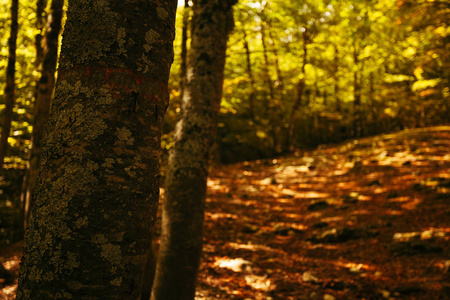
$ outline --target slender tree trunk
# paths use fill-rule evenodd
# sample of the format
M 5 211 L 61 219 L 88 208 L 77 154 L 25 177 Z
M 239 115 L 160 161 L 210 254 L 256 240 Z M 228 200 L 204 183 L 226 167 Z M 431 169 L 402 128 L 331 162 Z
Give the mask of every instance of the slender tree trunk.
M 173 44 L 176 1 L 137 0 L 131 1 L 108 1 L 81 0 L 70 2 L 59 64 L 59 73 L 40 165 L 36 191 L 25 242 L 20 272 L 17 299 L 140 299 L 145 261 L 151 244 L 151 230 L 155 217 L 159 193 L 159 161 L 161 126 L 169 98 L 167 86 L 169 71 L 173 58 Z
M 174 144 L 169 160 L 166 182 L 166 198 L 163 205 L 162 222 L 162 233 L 158 264 L 151 299 L 156 300 L 178 299 L 176 300 L 194 299 L 196 283 L 202 248 L 204 208 L 206 193 L 206 184 L 210 153 L 216 131 L 219 108 L 222 95 L 223 77 L 227 39 L 233 25 L 232 7 L 236 0 L 217 1 L 197 0 L 193 4 L 192 39 L 186 87 L 182 104 L 181 117 L 175 129 Z
M 338 46 L 336 43 L 334 46 L 334 70 L 333 74 L 334 84 L 334 93 L 336 106 L 336 110 L 338 113 L 342 112 L 341 100 L 339 96 L 339 74 L 338 76 L 339 68 L 339 51 Z
M 5 104 L 1 126 L 0 147 L 0 169 L 4 168 L 4 161 L 8 146 L 8 138 L 10 133 L 12 120 L 13 109 L 15 98 L 14 94 L 15 92 L 15 74 L 16 52 L 17 45 L 18 23 L 18 12 L 19 0 L 11 0 L 11 17 L 10 36 L 8 42 L 9 51 L 8 58 L 8 62 L 6 72 L 6 84 L 4 92 Z
M 280 146 L 280 137 L 279 130 L 281 123 L 278 117 L 279 114 L 278 109 L 278 101 L 276 95 L 276 90 L 274 82 L 271 77 L 270 70 L 270 65 L 268 53 L 268 48 L 266 42 L 266 27 L 264 23 L 265 22 L 261 22 L 261 41 L 263 49 L 264 65 L 263 69 L 265 74 L 267 86 L 269 87 L 269 97 L 268 102 L 266 106 L 266 111 L 269 122 L 268 126 L 273 143 L 272 148 L 275 153 L 281 152 Z
M 251 61 L 251 55 L 248 41 L 247 34 L 245 30 L 243 30 L 243 44 L 246 54 L 246 61 L 247 75 L 249 79 L 250 83 L 250 91 L 248 100 L 249 104 L 248 113 L 251 120 L 255 121 L 255 100 L 256 96 L 255 79 L 253 73 Z
M 266 82 L 269 89 L 269 94 L 270 100 L 268 107 L 269 109 L 270 105 L 270 102 L 272 102 L 275 97 L 275 90 L 273 81 L 272 81 L 270 72 L 269 68 L 270 64 L 268 56 L 268 51 L 266 43 L 266 39 L 265 26 L 262 22 L 261 25 L 261 31 L 260 29 L 261 37 L 261 41 L 263 49 L 264 65 L 263 67 L 266 79 Z
M 275 43 L 270 22 L 266 21 L 268 27 L 269 45 L 273 54 L 275 70 L 276 70 L 276 81 L 274 82 L 275 90 L 275 97 L 273 100 L 271 117 L 272 115 L 272 123 L 275 128 L 274 129 L 275 134 L 277 137 L 277 142 L 275 148 L 276 153 L 281 153 L 283 150 L 283 145 L 282 134 L 283 124 L 282 107 L 284 103 L 284 82 L 281 70 L 279 63 L 279 57 L 277 49 Z
M 36 21 L 35 26 L 39 32 L 35 36 L 36 58 L 35 63 L 35 67 L 39 72 L 43 71 L 41 70 L 44 53 L 44 48 L 42 45 L 42 40 L 43 36 L 42 32 L 45 26 L 45 9 L 47 4 L 47 0 L 37 0 L 36 5 Z M 29 183 L 29 169 L 27 169 L 24 176 L 22 183 L 21 206 L 22 211 L 23 209 L 24 222 L 23 227 L 24 225 L 24 231 L 27 225 L 26 193 L 27 187 Z M 35 90 L 34 99 L 37 99 L 37 96 L 39 87 L 39 78 L 36 82 L 36 86 Z
M 37 86 L 37 92 L 34 110 L 34 118 L 32 136 L 31 135 L 32 146 L 30 154 L 29 165 L 25 178 L 26 186 L 23 192 L 24 214 L 24 227 L 26 230 L 28 219 L 30 206 L 32 199 L 32 195 L 35 189 L 43 141 L 46 128 L 46 124 L 50 113 L 50 104 L 53 92 L 58 54 L 59 36 L 61 30 L 64 0 L 52 0 L 51 9 L 51 13 L 48 18 L 48 22 L 45 37 L 44 57 L 41 69 L 41 76 Z
M 184 7 L 183 15 L 182 34 L 181 48 L 181 52 L 180 57 L 181 55 L 180 77 L 180 98 L 183 99 L 185 85 L 187 68 L 187 55 L 188 51 L 187 46 L 188 34 L 189 22 L 190 10 L 189 1 L 185 0 Z
M 297 117 L 296 116 L 299 109 L 301 105 L 304 92 L 305 84 L 305 79 L 306 75 L 305 72 L 306 66 L 308 59 L 308 47 L 307 49 L 308 41 L 308 33 L 306 27 L 302 34 L 303 42 L 303 60 L 301 70 L 302 77 L 299 81 L 297 85 L 296 95 L 296 99 L 290 113 L 289 121 L 288 126 L 288 136 L 286 139 L 286 144 L 287 142 L 286 148 L 290 151 L 294 151 L 295 141 L 295 136 L 294 136 L 296 124 Z
M 47 0 L 37 0 L 36 5 L 36 27 L 39 32 L 35 35 L 36 58 L 36 62 L 35 62 L 37 70 L 39 68 L 40 68 L 44 55 L 44 48 L 42 45 L 42 41 L 43 37 L 42 30 L 44 29 L 46 22 L 45 13 L 45 9 L 47 5 Z
M 360 73 L 361 71 L 359 67 L 359 57 L 358 59 L 359 52 L 356 46 L 355 46 L 353 55 L 354 57 L 354 64 L 355 62 L 356 69 L 353 74 L 354 75 L 354 79 L 353 81 L 354 85 L 353 89 L 354 95 L 354 134 L 356 137 L 360 137 L 362 132 L 361 108 L 361 77 L 360 79 L 361 74 Z

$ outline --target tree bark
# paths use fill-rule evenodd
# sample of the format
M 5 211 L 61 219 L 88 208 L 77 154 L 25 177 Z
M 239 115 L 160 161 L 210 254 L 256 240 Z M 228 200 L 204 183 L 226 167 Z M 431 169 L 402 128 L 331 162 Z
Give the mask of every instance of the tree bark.
M 151 230 L 155 217 L 159 194 L 159 161 L 161 126 L 169 98 L 167 86 L 170 66 L 173 60 L 173 44 L 176 1 L 147 0 L 109 1 L 80 0 L 70 2 L 68 10 L 60 61 L 58 78 L 39 169 L 38 181 L 25 242 L 20 272 L 17 299 L 140 299 L 144 266 L 151 242 Z
M 0 169 L 3 169 L 5 156 L 8 148 L 8 138 L 10 133 L 12 120 L 13 108 L 15 99 L 14 95 L 15 91 L 15 74 L 16 52 L 17 45 L 18 23 L 18 8 L 19 4 L 18 0 L 11 0 L 11 17 L 10 36 L 8 42 L 9 51 L 8 58 L 8 62 L 6 72 L 6 84 L 4 92 L 5 98 L 5 107 L 1 124 L 0 149 Z
M 226 47 L 228 35 L 233 26 L 232 6 L 237 0 L 218 1 L 196 0 L 193 6 L 192 33 L 191 47 L 186 87 L 182 104 L 181 117 L 175 129 L 174 144 L 169 160 L 166 183 L 166 198 L 163 205 L 162 222 L 162 233 L 158 264 L 151 299 L 156 300 L 178 299 L 176 300 L 194 299 L 197 276 L 200 261 L 202 246 L 204 208 L 210 151 L 212 146 L 216 130 L 222 92 Z
M 32 143 L 32 147 L 30 152 L 29 165 L 25 178 L 26 186 L 23 192 L 24 214 L 24 228 L 27 228 L 29 209 L 32 199 L 32 195 L 35 189 L 42 145 L 44 138 L 46 124 L 50 113 L 50 104 L 54 88 L 55 76 L 58 54 L 59 36 L 62 26 L 62 20 L 64 0 L 53 0 L 51 6 L 51 13 L 48 18 L 48 22 L 45 37 L 44 56 L 41 68 L 41 76 L 37 86 L 37 92 L 34 110 L 34 114 L 33 129 L 31 139 Z

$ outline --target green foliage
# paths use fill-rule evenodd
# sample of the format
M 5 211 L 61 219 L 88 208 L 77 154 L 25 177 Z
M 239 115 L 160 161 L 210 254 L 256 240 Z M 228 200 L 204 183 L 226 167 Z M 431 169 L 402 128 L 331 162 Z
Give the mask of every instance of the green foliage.
M 323 143 L 337 142 L 355 136 L 355 121 L 361 120 L 361 135 L 367 135 L 408 127 L 415 127 L 448 122 L 450 89 L 450 67 L 448 45 L 450 30 L 448 23 L 448 4 L 442 1 L 378 0 L 355 1 L 329 0 L 314 1 L 310 0 L 245 0 L 235 6 L 235 29 L 229 38 L 221 114 L 217 134 L 216 156 L 223 161 L 229 161 L 273 156 L 286 149 L 290 115 L 294 114 L 294 147 L 313 147 Z M 35 83 L 39 75 L 36 60 L 35 35 L 43 32 L 36 21 L 36 1 L 20 1 L 16 82 L 17 86 L 13 126 L 9 141 L 12 147 L 11 156 L 6 158 L 7 167 L 24 167 L 28 154 L 32 121 Z M 172 135 L 180 107 L 180 56 L 183 7 L 179 7 L 177 14 L 177 31 L 174 45 L 175 57 L 169 84 L 171 100 L 163 128 L 163 149 L 166 154 L 171 145 Z M 4 77 L 7 59 L 7 39 L 9 35 L 9 0 L 0 0 L 0 75 Z M 304 82 L 299 108 L 295 108 L 300 80 Z M 3 107 L 4 80 L 0 80 L 0 114 Z M 355 97 L 359 93 L 362 102 L 356 108 Z M 267 62 L 264 56 L 263 35 L 267 54 Z M 304 57 L 304 44 L 306 40 L 307 58 Z M 245 40 L 248 44 L 249 58 L 245 48 Z M 357 75 L 359 86 L 354 84 Z M 304 72 L 302 67 L 306 58 Z

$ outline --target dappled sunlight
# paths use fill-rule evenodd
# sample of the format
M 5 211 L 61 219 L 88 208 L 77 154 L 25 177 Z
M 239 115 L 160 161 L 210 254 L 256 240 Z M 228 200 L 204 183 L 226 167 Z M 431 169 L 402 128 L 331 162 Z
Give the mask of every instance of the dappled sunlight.
M 335 263 L 337 264 L 336 265 L 347 269 L 351 272 L 356 273 L 358 273 L 362 271 L 372 271 L 376 269 L 374 266 L 366 265 L 368 264 L 357 263 L 351 262 L 339 261 Z
M 352 212 L 352 214 L 357 215 L 368 215 L 372 214 L 372 212 L 368 210 L 364 209 L 360 209 L 362 210 L 356 210 Z
M 329 193 L 325 193 L 317 191 L 310 191 L 306 192 L 300 191 L 295 194 L 295 198 L 298 199 L 316 199 L 328 197 L 331 195 Z
M 257 244 L 243 244 L 231 242 L 227 242 L 225 246 L 234 249 L 242 249 L 252 251 L 257 251 L 276 252 L 280 252 L 280 250 L 278 249 L 272 248 L 265 245 Z
M 275 289 L 276 287 L 271 280 L 267 278 L 267 276 L 247 275 L 246 274 L 245 279 L 247 284 L 254 289 L 263 291 L 268 292 Z
M 403 213 L 402 211 L 394 210 L 386 210 L 385 213 L 386 215 L 397 216 L 402 215 Z
M 321 221 L 324 222 L 330 223 L 343 221 L 344 219 L 344 217 L 342 216 L 335 216 L 331 217 L 321 218 Z
M 240 217 L 234 214 L 226 213 L 212 213 L 206 212 L 205 215 L 205 219 L 210 220 L 227 219 L 236 219 Z

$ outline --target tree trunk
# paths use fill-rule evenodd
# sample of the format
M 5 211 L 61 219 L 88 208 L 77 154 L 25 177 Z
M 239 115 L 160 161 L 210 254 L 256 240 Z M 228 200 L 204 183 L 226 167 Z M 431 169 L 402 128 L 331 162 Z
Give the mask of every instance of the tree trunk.
M 174 144 L 169 160 L 166 183 L 166 198 L 163 205 L 162 224 L 162 233 L 158 264 L 151 299 L 157 300 L 178 299 L 176 300 L 194 299 L 197 276 L 200 261 L 202 246 L 204 208 L 210 151 L 214 140 L 222 92 L 226 47 L 228 35 L 233 26 L 232 6 L 237 0 L 218 1 L 194 0 L 192 26 L 192 39 L 186 87 L 182 104 L 181 117 L 175 129 Z
M 153 0 L 115 1 L 70 1 L 61 53 L 58 78 L 39 169 L 38 182 L 26 237 L 20 272 L 17 299 L 140 299 L 144 266 L 151 242 L 151 230 L 155 217 L 159 193 L 159 161 L 161 126 L 169 98 L 167 83 L 173 56 L 173 44 L 176 1 L 165 2 Z
M 189 20 L 190 10 L 189 1 L 185 0 L 183 15 L 182 34 L 181 48 L 181 52 L 180 57 L 181 55 L 180 77 L 180 98 L 183 99 L 185 85 L 187 68 L 187 52 L 188 54 L 187 46 L 188 34 Z
M 354 107 L 354 117 L 353 128 L 355 137 L 361 137 L 362 133 L 362 127 L 361 104 L 361 77 L 362 71 L 359 65 L 359 46 L 358 48 L 355 41 L 353 55 L 354 63 L 356 68 L 353 73 L 354 77 L 353 81 Z
M 25 178 L 26 186 L 23 192 L 24 214 L 24 228 L 27 228 L 30 204 L 32 200 L 32 195 L 35 189 L 42 145 L 44 137 L 46 124 L 50 113 L 50 104 L 53 92 L 58 54 L 59 35 L 61 30 L 64 0 L 53 0 L 51 6 L 51 14 L 49 15 L 45 39 L 44 56 L 41 71 L 41 76 L 37 86 L 37 92 L 34 110 L 34 118 L 32 136 L 31 135 L 32 146 L 30 154 L 29 165 Z
M 296 124 L 297 117 L 296 116 L 299 109 L 302 103 L 302 100 L 305 87 L 305 82 L 306 76 L 305 72 L 306 66 L 308 59 L 308 47 L 307 49 L 308 41 L 308 32 L 305 26 L 302 36 L 303 40 L 303 60 L 301 70 L 302 77 L 299 81 L 297 85 L 296 95 L 296 99 L 290 113 L 290 116 L 288 126 L 288 135 L 286 139 L 286 149 L 289 149 L 289 151 L 293 151 L 295 146 L 295 136 L 294 136 Z
M 248 113 L 250 118 L 254 123 L 255 121 L 255 102 L 256 94 L 255 81 L 252 68 L 251 59 L 251 55 L 246 32 L 244 28 L 243 33 L 243 44 L 246 54 L 246 67 L 247 75 L 249 79 L 250 87 L 250 91 L 248 100 L 249 104 Z
M 336 111 L 339 113 L 343 112 L 342 111 L 341 100 L 339 94 L 339 78 L 340 80 L 339 73 L 339 52 L 338 45 L 334 44 L 334 67 L 333 71 L 334 89 L 334 93 L 336 105 Z
M 263 21 L 261 21 L 260 31 L 261 37 L 261 42 L 263 50 L 264 63 L 263 68 L 265 75 L 266 82 L 269 89 L 269 95 L 267 103 L 265 107 L 265 111 L 267 115 L 268 124 L 267 125 L 269 131 L 272 139 L 272 149 L 275 153 L 280 152 L 276 150 L 278 150 L 280 141 L 279 136 L 278 128 L 280 127 L 276 119 L 277 111 L 276 112 L 277 104 L 276 105 L 277 100 L 275 94 L 275 85 L 271 77 L 270 70 L 270 64 L 268 56 L 268 50 L 266 42 L 266 30 L 265 25 Z
M 0 147 L 0 169 L 4 168 L 4 161 L 8 146 L 8 139 L 11 128 L 14 101 L 15 83 L 15 74 L 16 52 L 17 45 L 18 23 L 18 8 L 19 4 L 18 0 L 11 0 L 11 19 L 10 36 L 8 42 L 9 51 L 8 58 L 8 62 L 6 72 L 6 84 L 4 92 L 5 104 L 1 126 Z
M 36 20 L 35 25 L 38 32 L 35 36 L 36 57 L 35 62 L 35 67 L 37 71 L 42 72 L 42 65 L 44 54 L 44 49 L 42 41 L 43 36 L 42 32 L 45 26 L 45 9 L 47 4 L 47 0 L 37 0 L 36 5 Z M 27 218 L 29 209 L 25 207 L 27 207 L 27 196 L 26 192 L 29 184 L 29 163 L 28 168 L 25 173 L 22 183 L 21 205 L 21 209 L 23 210 L 24 221 L 23 225 L 24 231 L 27 226 Z M 34 99 L 37 99 L 37 97 L 39 86 L 39 78 L 36 82 L 36 86 L 34 95 Z
M 42 30 L 44 29 L 45 25 L 45 9 L 47 5 L 47 0 L 37 0 L 36 5 L 36 28 L 38 32 L 35 36 L 36 58 L 36 70 L 40 67 L 43 60 L 44 54 L 44 48 L 42 45 L 42 37 L 43 39 Z

